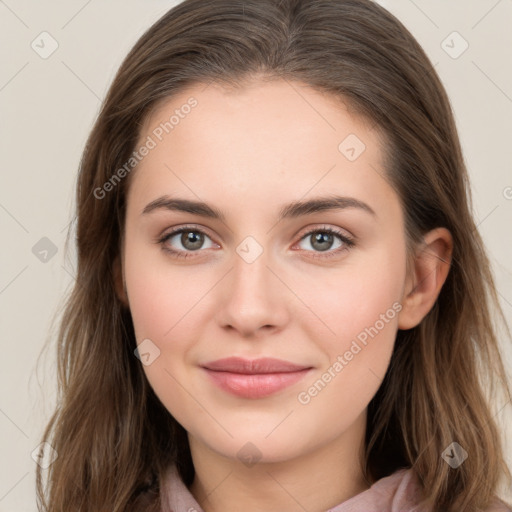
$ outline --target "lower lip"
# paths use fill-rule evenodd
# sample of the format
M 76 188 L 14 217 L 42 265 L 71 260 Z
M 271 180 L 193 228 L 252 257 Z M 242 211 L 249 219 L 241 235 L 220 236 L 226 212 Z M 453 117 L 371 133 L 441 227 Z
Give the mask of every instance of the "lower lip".
M 273 394 L 300 381 L 312 369 L 308 368 L 301 371 L 263 374 L 245 374 L 215 371 L 205 368 L 206 372 L 217 386 L 226 391 L 237 396 L 245 398 L 262 398 Z

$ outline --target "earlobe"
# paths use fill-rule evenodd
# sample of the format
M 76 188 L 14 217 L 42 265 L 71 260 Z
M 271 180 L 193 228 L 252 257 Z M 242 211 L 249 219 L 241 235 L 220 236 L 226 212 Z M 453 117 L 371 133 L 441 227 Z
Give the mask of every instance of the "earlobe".
M 113 276 L 115 291 L 117 296 L 121 302 L 125 307 L 129 307 L 128 299 L 124 282 L 123 274 L 122 269 L 122 265 L 120 255 L 115 258 L 113 265 Z
M 432 308 L 449 273 L 453 248 L 453 240 L 450 232 L 445 228 L 436 228 L 425 235 L 423 244 L 417 250 L 404 290 L 404 294 L 402 298 L 402 307 L 398 319 L 398 328 L 404 330 L 417 326 Z

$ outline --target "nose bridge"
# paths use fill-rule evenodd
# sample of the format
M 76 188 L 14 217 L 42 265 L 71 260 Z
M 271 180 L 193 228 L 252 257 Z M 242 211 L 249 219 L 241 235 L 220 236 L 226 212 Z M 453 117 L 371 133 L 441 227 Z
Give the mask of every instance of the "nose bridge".
M 249 261 L 239 254 L 234 259 L 234 267 L 231 278 L 232 290 L 231 296 L 246 300 L 250 298 L 261 300 L 262 299 L 269 299 L 271 294 L 269 278 L 271 274 L 269 267 L 270 263 L 266 251 L 253 260 Z
M 237 247 L 233 262 L 233 269 L 226 282 L 227 289 L 220 318 L 224 326 L 230 326 L 238 330 L 245 335 L 253 333 L 261 327 L 281 327 L 287 318 L 286 307 L 286 301 L 283 295 L 285 291 L 283 285 L 270 269 L 273 265 L 268 251 L 264 249 L 255 239 L 247 238 Z

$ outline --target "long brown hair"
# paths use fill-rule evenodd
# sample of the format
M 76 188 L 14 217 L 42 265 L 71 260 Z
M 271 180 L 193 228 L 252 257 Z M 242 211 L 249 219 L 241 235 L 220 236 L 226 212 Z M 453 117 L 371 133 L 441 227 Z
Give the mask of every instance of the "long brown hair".
M 174 462 L 188 485 L 195 475 L 185 432 L 156 397 L 134 352 L 136 345 L 131 316 L 116 294 L 114 280 L 124 226 L 128 179 L 117 180 L 106 194 L 97 193 L 132 156 L 143 124 L 157 104 L 193 84 L 214 82 L 237 86 L 254 77 L 302 82 L 344 100 L 360 115 L 372 121 L 386 138 L 386 173 L 401 199 L 409 245 L 412 249 L 427 231 L 443 225 L 453 234 L 454 248 L 450 273 L 432 310 L 416 328 L 398 332 L 391 362 L 382 385 L 369 405 L 364 464 L 365 478 L 372 483 L 398 469 L 411 466 L 425 490 L 425 504 L 438 511 L 471 511 L 486 508 L 496 493 L 502 476 L 512 477 L 503 457 L 500 436 L 490 405 L 497 389 L 504 390 L 504 403 L 512 396 L 499 349 L 495 322 L 500 319 L 508 340 L 511 336 L 501 311 L 486 252 L 474 222 L 468 178 L 448 97 L 428 57 L 407 29 L 385 9 L 369 0 L 187 0 L 174 7 L 144 33 L 123 62 L 111 86 L 85 148 L 79 170 L 76 199 L 77 280 L 67 301 L 58 334 L 58 405 L 42 437 L 60 454 L 48 469 L 47 485 L 43 487 L 41 467 L 37 473 L 38 510 L 55 512 L 159 510 L 159 486 L 164 470 Z M 443 460 L 441 453 L 455 440 L 470 456 L 455 470 Z

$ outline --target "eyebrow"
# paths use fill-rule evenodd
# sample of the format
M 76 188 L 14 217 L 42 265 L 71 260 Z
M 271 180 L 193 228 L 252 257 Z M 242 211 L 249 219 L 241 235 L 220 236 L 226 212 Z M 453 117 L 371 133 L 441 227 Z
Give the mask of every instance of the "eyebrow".
M 323 211 L 340 210 L 355 208 L 376 216 L 375 211 L 367 204 L 357 199 L 351 197 L 335 196 L 329 196 L 327 197 L 319 197 L 304 201 L 295 201 L 283 206 L 280 210 L 279 215 L 279 220 L 299 217 L 312 214 Z M 179 211 L 197 215 L 207 218 L 216 219 L 225 222 L 226 218 L 222 211 L 204 202 L 178 198 L 172 198 L 168 196 L 162 196 L 148 203 L 142 212 L 143 215 L 159 210 Z

